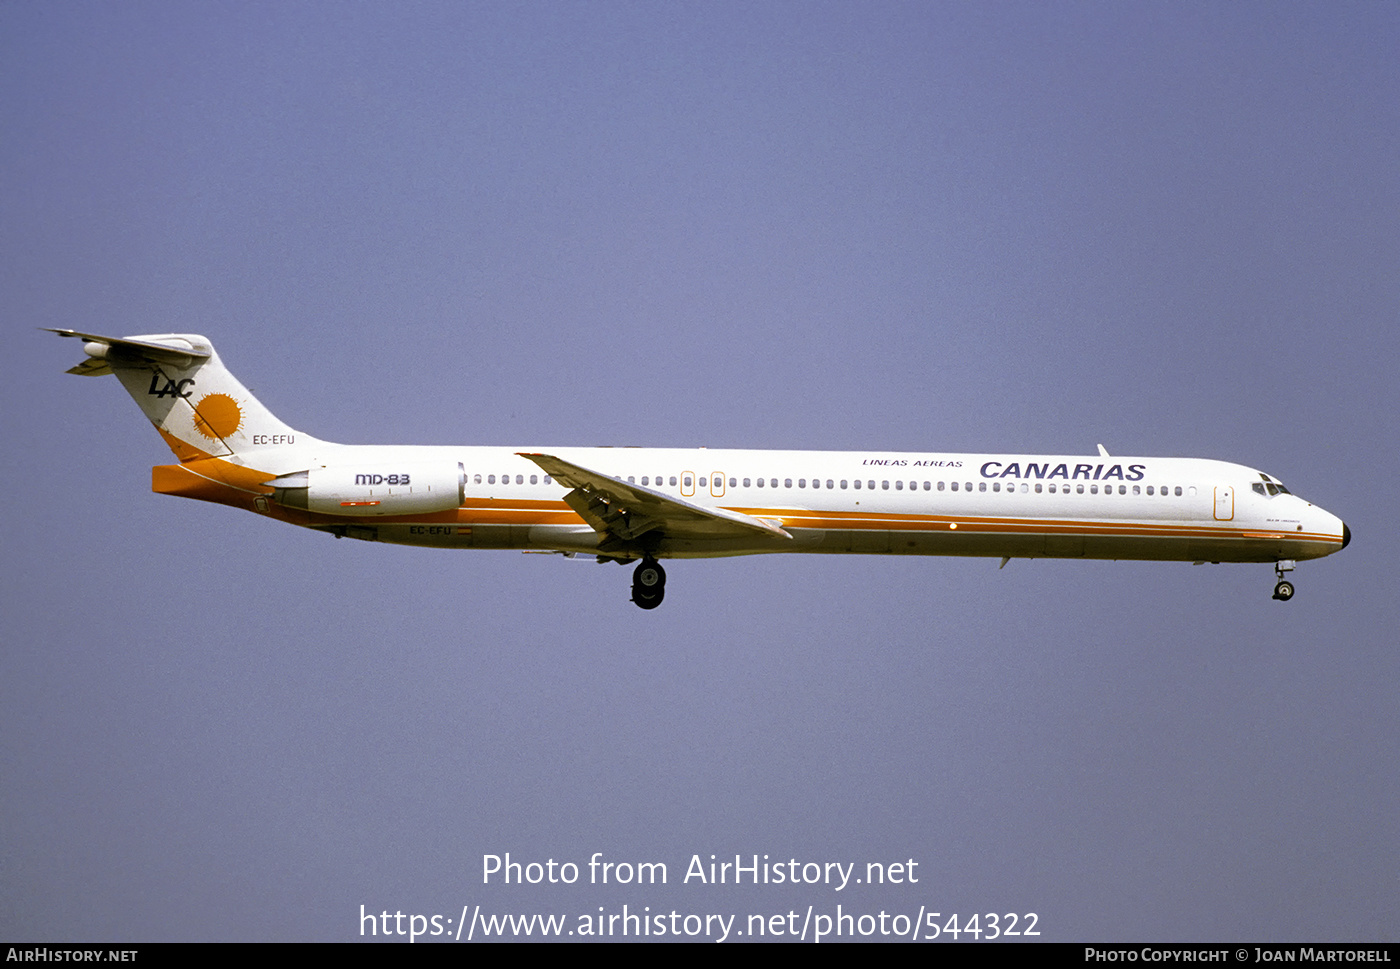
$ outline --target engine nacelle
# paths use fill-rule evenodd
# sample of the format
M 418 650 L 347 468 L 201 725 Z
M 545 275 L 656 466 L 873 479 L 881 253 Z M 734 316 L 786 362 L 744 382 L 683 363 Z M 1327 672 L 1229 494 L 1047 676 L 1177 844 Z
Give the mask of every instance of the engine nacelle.
M 283 506 L 328 515 L 364 517 L 391 516 L 432 513 L 456 510 L 464 503 L 466 478 L 463 465 L 457 462 L 415 463 L 390 463 L 320 467 L 274 479 L 266 483 L 274 488 L 273 499 Z

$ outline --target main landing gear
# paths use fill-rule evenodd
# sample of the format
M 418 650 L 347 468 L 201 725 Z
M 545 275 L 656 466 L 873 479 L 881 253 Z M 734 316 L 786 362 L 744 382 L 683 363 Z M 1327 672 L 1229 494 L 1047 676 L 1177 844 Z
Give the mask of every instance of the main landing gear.
M 1295 563 L 1291 560 L 1279 560 L 1274 567 L 1278 579 L 1272 598 L 1279 601 L 1288 601 L 1293 597 L 1295 590 L 1292 583 L 1284 579 L 1284 573 L 1293 570 Z
M 664 590 L 666 578 L 665 571 L 655 559 L 646 555 L 633 573 L 632 600 L 639 608 L 650 610 L 660 605 L 664 597 Z

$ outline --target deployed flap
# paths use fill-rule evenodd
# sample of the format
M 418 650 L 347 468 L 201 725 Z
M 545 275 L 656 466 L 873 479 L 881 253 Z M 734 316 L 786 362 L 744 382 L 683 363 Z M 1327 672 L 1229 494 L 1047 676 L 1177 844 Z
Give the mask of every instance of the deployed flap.
M 773 538 L 792 539 L 791 535 L 776 524 L 727 509 L 705 507 L 578 466 L 548 454 L 519 452 L 519 456 L 529 459 L 562 484 L 573 489 L 563 499 L 595 530 L 623 542 L 630 542 L 652 531 L 699 533 L 717 536 L 762 534 Z

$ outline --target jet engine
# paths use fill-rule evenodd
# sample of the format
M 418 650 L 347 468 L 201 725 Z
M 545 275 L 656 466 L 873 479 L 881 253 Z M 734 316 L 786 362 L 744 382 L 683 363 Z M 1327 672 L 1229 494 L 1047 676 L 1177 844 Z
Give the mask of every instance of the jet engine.
M 369 517 L 432 513 L 456 510 L 464 503 L 466 478 L 463 466 L 460 462 L 417 463 L 405 462 L 320 467 L 279 477 L 265 483 L 274 489 L 273 499 L 283 506 L 327 515 Z

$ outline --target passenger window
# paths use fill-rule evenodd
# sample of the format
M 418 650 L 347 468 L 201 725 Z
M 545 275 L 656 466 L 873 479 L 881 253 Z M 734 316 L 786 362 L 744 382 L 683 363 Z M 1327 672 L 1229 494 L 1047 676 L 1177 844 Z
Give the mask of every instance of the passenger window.
M 784 487 L 790 489 L 793 487 L 792 479 L 788 478 L 789 479 L 784 479 Z
M 985 492 L 987 490 L 987 486 L 985 481 L 979 482 L 979 486 L 978 490 L 981 492 Z
M 807 479 L 803 478 L 798 480 L 798 484 L 799 488 L 805 489 L 806 485 L 806 480 Z
M 840 483 L 840 487 L 842 490 L 846 490 L 848 486 L 848 479 L 842 479 Z
M 1042 493 L 1042 486 L 1040 483 L 1036 483 L 1034 487 L 1035 493 L 1039 494 Z
M 1084 494 L 1084 486 L 1082 483 L 1077 485 L 1075 489 L 1076 493 L 1080 494 Z
M 547 485 L 552 483 L 552 478 L 548 475 L 543 476 L 543 484 Z
M 897 480 L 895 483 L 895 490 L 903 490 L 904 485 L 902 481 Z
M 496 476 L 493 474 L 488 475 L 488 484 L 495 484 L 496 480 Z
M 940 480 L 937 484 L 937 491 L 941 491 L 945 490 L 945 482 Z
M 729 482 L 729 487 L 732 488 L 736 487 L 737 483 L 737 478 L 730 477 Z M 746 485 L 747 485 L 747 480 L 745 481 Z
M 672 487 L 676 486 L 677 480 L 676 476 L 671 476 L 669 482 Z
M 757 487 L 762 489 L 765 485 L 764 479 L 760 478 L 757 481 Z
M 951 490 L 955 492 L 959 491 L 959 483 L 955 481 L 951 483 Z
M 833 488 L 833 479 L 826 479 L 826 488 L 829 490 Z M 842 486 L 844 487 L 844 482 Z
M 882 490 L 889 490 L 889 480 L 884 480 L 881 484 Z
M 538 476 L 532 474 L 530 477 L 530 484 L 534 485 L 538 483 Z
M 482 475 L 476 474 L 474 477 L 474 484 L 482 484 Z
M 1090 486 L 1090 494 L 1098 494 L 1098 487 L 1096 484 Z
M 858 479 L 854 481 L 854 490 L 860 490 L 862 486 L 861 481 Z
M 1175 486 L 1174 493 L 1175 491 L 1175 496 L 1182 496 L 1182 486 Z

